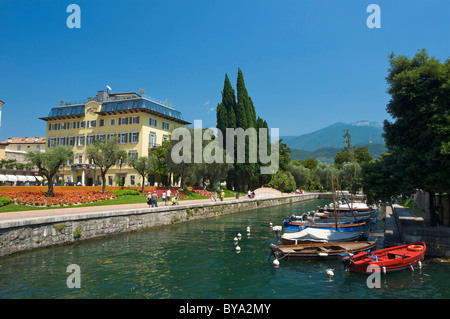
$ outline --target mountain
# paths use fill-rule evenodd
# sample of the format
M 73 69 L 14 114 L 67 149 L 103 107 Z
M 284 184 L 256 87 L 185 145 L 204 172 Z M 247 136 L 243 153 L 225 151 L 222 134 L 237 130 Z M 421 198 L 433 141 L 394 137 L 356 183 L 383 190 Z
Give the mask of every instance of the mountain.
M 291 159 L 302 161 L 310 158 L 314 158 L 321 162 L 333 164 L 335 155 L 343 149 L 344 145 L 344 138 L 345 130 L 348 129 L 351 136 L 353 146 L 367 146 L 369 152 L 374 159 L 378 158 L 381 154 L 386 152 L 384 140 L 382 136 L 383 130 L 381 126 L 376 122 L 362 121 L 349 124 L 339 122 L 329 126 L 310 133 L 298 136 L 280 136 L 291 150 Z
M 319 148 L 313 151 L 308 151 L 296 149 L 291 149 L 290 159 L 294 160 L 303 161 L 310 158 L 314 158 L 321 162 L 330 164 L 334 164 L 334 158 L 336 154 L 342 150 L 342 148 L 332 147 L 322 147 L 324 148 Z M 368 150 L 371 155 L 373 159 L 377 159 L 382 154 L 386 152 L 385 144 L 368 144 L 366 145 L 358 145 L 361 146 L 367 146 Z
M 373 143 L 374 144 L 384 144 L 384 140 L 382 136 L 383 130 L 379 124 L 375 122 L 363 121 L 359 121 L 359 122 L 348 124 L 340 122 L 334 124 L 310 133 L 298 136 L 281 136 L 284 142 L 292 149 L 296 149 L 309 151 L 313 151 L 325 147 L 332 147 L 342 149 L 344 146 L 344 138 L 345 130 L 348 129 L 352 139 L 352 144 L 355 146 L 359 146 Z

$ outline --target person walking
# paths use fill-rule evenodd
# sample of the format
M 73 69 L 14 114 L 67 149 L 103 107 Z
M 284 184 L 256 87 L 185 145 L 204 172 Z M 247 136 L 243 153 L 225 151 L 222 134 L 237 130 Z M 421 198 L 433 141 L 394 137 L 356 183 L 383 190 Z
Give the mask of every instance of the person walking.
M 166 197 L 167 195 L 167 201 L 170 201 L 171 199 L 171 192 L 170 187 L 167 191 Z
M 175 205 L 179 205 L 178 201 L 179 199 L 179 193 L 177 189 L 175 196 Z
M 149 192 L 146 200 L 147 202 L 147 208 L 150 208 L 151 202 L 151 193 Z
M 167 205 L 166 198 L 166 193 L 167 192 L 163 191 L 162 196 L 162 202 L 163 200 L 165 207 Z
M 158 207 L 157 202 L 158 197 L 156 193 L 156 192 L 155 190 L 151 197 L 151 205 L 152 209 L 154 207 Z
M 220 200 L 223 201 L 224 199 L 224 191 L 225 190 L 221 189 L 220 194 Z
M 214 201 L 218 200 L 217 199 L 217 191 L 215 191 L 214 196 Z

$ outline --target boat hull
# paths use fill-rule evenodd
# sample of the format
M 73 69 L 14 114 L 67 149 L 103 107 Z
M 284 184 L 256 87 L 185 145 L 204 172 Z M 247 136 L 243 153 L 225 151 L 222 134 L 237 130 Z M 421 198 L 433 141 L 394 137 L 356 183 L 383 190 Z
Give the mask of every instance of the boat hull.
M 344 255 L 339 258 L 347 269 L 354 272 L 368 274 L 372 273 L 374 268 L 382 270 L 384 272 L 392 272 L 407 269 L 416 265 L 425 258 L 426 247 L 425 243 L 416 243 L 387 248 L 372 252 L 360 252 L 352 257 Z
M 367 237 L 369 226 L 366 225 L 355 230 L 349 231 L 344 232 L 339 230 L 333 229 L 322 229 L 310 227 L 297 232 L 285 232 L 281 237 L 283 244 L 287 245 L 290 244 L 299 244 L 303 242 L 344 242 L 360 240 L 363 238 Z
M 271 245 L 272 253 L 277 259 L 294 260 L 323 260 L 338 259 L 342 253 L 351 253 L 355 254 L 362 251 L 375 248 L 377 244 L 377 240 L 372 241 L 356 241 L 348 242 L 326 243 L 315 243 L 292 245 L 281 245 L 279 246 Z

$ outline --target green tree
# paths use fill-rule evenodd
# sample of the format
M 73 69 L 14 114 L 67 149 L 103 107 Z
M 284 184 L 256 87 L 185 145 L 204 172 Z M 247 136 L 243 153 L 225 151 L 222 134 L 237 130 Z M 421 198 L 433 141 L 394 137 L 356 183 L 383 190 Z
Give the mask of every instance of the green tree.
M 325 163 L 319 163 L 317 167 L 312 174 L 312 180 L 317 182 L 321 184 L 326 190 L 331 190 L 332 188 L 331 180 L 333 176 L 338 176 L 338 169 L 335 167 L 329 164 Z
M 283 171 L 279 170 L 276 174 L 273 175 L 271 180 L 270 181 L 267 185 L 267 186 L 278 190 L 282 192 L 288 193 L 289 192 L 294 192 L 296 188 L 296 185 L 295 180 L 291 173 L 287 171 Z
M 290 156 L 291 150 L 286 144 L 282 142 L 284 140 L 280 139 L 279 146 L 279 166 L 280 170 L 286 171 L 289 163 L 291 161 Z
M 152 171 L 153 167 L 153 165 L 151 157 L 143 156 L 141 157 L 135 158 L 133 157 L 129 159 L 129 164 L 141 175 L 142 179 L 142 188 L 141 192 L 144 193 L 145 189 L 145 177 Z
M 296 184 L 299 188 L 308 186 L 310 178 L 310 170 L 307 168 L 301 165 L 295 165 L 292 161 L 288 164 L 287 169 L 287 171 L 291 173 L 291 174 L 294 178 Z
M 72 150 L 66 146 L 65 147 L 57 146 L 57 147 L 48 149 L 45 153 L 38 150 L 34 151 L 28 151 L 25 155 L 25 159 L 31 164 L 38 168 L 38 174 L 43 176 L 47 179 L 48 183 L 48 190 L 46 196 L 54 197 L 53 180 L 59 169 L 73 154 Z
M 106 174 L 110 167 L 116 164 L 120 159 L 120 166 L 127 157 L 126 151 L 122 149 L 122 148 L 118 141 L 117 137 L 113 137 L 115 138 L 104 140 L 96 140 L 94 144 L 87 147 L 86 151 L 88 158 L 92 159 L 93 163 L 100 168 L 100 172 L 102 180 L 102 193 L 104 194 L 106 190 Z
M 354 156 L 357 163 L 361 164 L 368 163 L 371 161 L 372 161 L 372 157 L 368 150 L 368 147 L 366 146 L 360 146 L 355 149 L 355 153 Z
M 422 189 L 429 194 L 429 209 L 431 225 L 436 225 L 437 221 L 435 198 L 436 193 L 450 193 L 450 187 L 450 134 L 450 109 L 449 105 L 450 87 L 450 59 L 443 63 L 438 59 L 429 56 L 426 50 L 421 50 L 412 58 L 390 54 L 389 59 L 390 67 L 388 71 L 387 82 L 389 86 L 387 92 L 392 96 L 385 110 L 393 117 L 394 122 L 384 121 L 384 136 L 388 152 L 398 161 L 400 166 L 405 168 L 402 173 L 405 177 L 402 186 L 403 190 L 408 190 L 412 184 L 416 189 Z
M 299 162 L 299 164 L 306 168 L 310 170 L 315 170 L 317 167 L 319 163 L 318 163 L 317 159 L 311 158 L 303 161 Z

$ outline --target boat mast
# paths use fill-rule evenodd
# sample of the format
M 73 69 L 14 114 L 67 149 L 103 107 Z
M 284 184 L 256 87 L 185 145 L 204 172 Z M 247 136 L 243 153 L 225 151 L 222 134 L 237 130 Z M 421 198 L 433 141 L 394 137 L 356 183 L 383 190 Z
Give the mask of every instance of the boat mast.
M 331 179 L 332 184 L 333 200 L 333 205 L 335 220 L 335 227 L 337 231 L 337 220 L 336 211 L 335 194 L 333 179 L 333 175 Z

